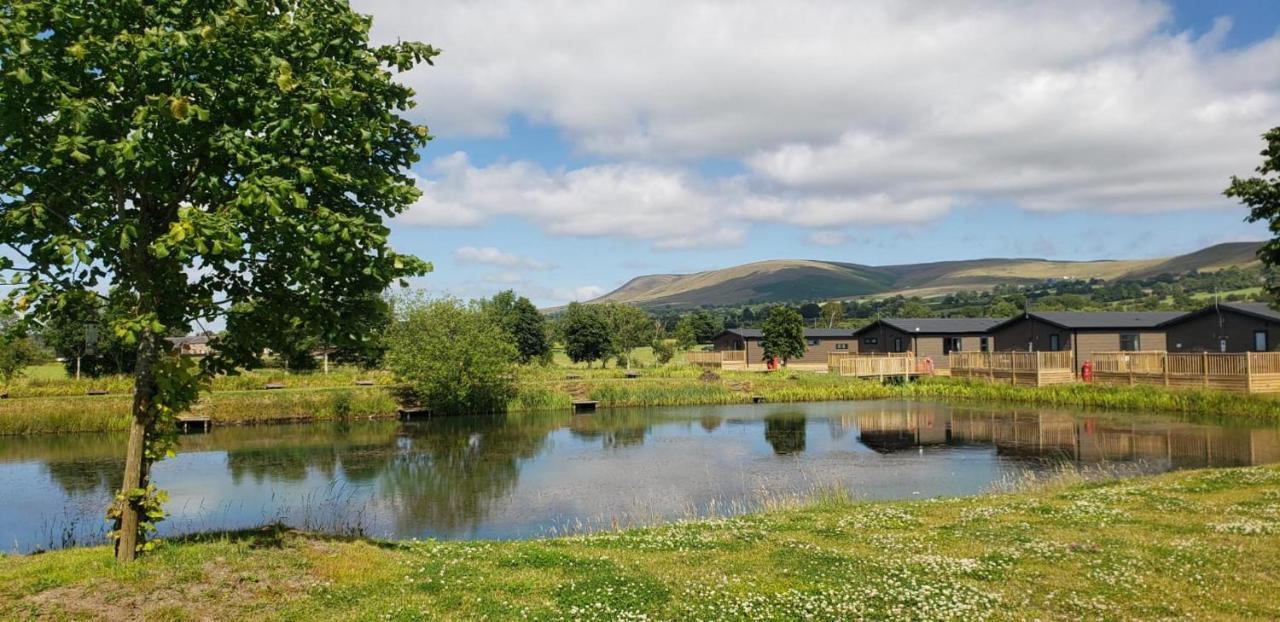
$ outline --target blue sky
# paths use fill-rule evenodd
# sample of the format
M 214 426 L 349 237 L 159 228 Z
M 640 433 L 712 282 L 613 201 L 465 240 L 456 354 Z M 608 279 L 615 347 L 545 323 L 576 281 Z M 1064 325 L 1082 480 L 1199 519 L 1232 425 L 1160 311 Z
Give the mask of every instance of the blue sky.
M 1261 132 L 1280 122 L 1280 1 L 1180 2 L 1108 1 L 930 6 L 873 1 L 861 3 L 613 3 L 427 2 L 363 0 L 356 7 L 375 16 L 375 38 L 418 38 L 445 49 L 437 64 L 402 77 L 419 91 L 421 106 L 412 113 L 436 135 L 416 169 L 425 198 L 393 226 L 395 246 L 434 262 L 435 272 L 418 283 L 431 291 L 472 298 L 510 287 L 547 306 L 592 297 L 641 274 L 697 271 L 771 258 L 806 258 L 882 264 L 1003 256 L 1079 259 L 1149 257 L 1187 252 L 1216 242 L 1265 238 L 1266 227 L 1243 223 L 1244 211 L 1219 195 L 1231 174 L 1248 174 L 1257 163 Z

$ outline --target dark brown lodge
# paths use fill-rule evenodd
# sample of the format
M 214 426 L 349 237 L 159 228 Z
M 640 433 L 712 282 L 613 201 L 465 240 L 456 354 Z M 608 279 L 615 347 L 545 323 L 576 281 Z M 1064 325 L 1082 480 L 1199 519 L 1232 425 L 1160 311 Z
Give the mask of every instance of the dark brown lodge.
M 1073 368 L 1078 371 L 1082 362 L 1092 359 L 1094 352 L 1136 351 L 1143 350 L 1166 350 L 1166 334 L 1162 324 L 1184 315 L 1184 312 L 1030 312 L 1005 321 L 993 327 L 990 331 L 998 351 L 1074 351 Z
M 853 334 L 852 329 L 839 329 L 805 328 L 804 333 L 807 348 L 804 356 L 790 360 L 788 364 L 803 364 L 826 365 L 828 352 L 852 352 Z M 761 347 L 762 331 L 758 329 L 735 328 L 725 330 L 713 339 L 713 349 L 717 351 L 745 351 L 747 364 L 755 365 L 762 361 L 763 351 Z
M 988 331 L 1003 320 L 985 318 L 883 318 L 863 327 L 854 332 L 858 353 L 890 353 L 913 352 L 917 357 L 929 357 L 937 368 L 949 368 L 949 353 L 956 351 L 988 351 L 992 349 Z
M 1165 322 L 1162 326 L 1167 334 L 1167 350 L 1171 352 L 1263 352 L 1280 350 L 1280 312 L 1270 308 L 1266 303 L 1219 303 Z

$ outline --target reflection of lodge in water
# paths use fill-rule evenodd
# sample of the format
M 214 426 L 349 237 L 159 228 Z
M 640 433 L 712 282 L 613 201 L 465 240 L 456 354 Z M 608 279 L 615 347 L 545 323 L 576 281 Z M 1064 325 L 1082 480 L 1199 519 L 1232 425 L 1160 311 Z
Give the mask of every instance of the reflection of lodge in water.
M 909 407 L 904 413 L 900 404 L 877 412 L 860 413 L 856 417 L 860 442 L 877 452 L 886 453 L 927 445 L 994 445 L 998 454 L 1019 457 L 1056 457 L 1088 463 L 1137 461 L 1164 462 L 1175 468 L 1244 466 L 1280 462 L 1280 429 L 1225 428 L 1182 422 L 1147 423 L 1102 416 L 1078 416 L 1056 412 L 996 412 L 921 404 Z

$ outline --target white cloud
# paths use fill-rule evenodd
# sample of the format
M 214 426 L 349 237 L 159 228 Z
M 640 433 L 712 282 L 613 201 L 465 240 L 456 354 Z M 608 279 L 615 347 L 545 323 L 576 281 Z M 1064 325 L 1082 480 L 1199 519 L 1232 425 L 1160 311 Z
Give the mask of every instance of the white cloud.
M 476 169 L 457 157 L 406 220 L 423 224 L 477 225 L 498 212 L 522 215 L 559 234 L 631 236 L 671 249 L 696 245 L 704 234 L 718 244 L 741 242 L 746 230 L 733 217 L 812 226 L 919 222 L 937 217 L 956 204 L 999 201 L 1034 210 L 1090 209 L 1137 212 L 1232 205 L 1219 194 L 1231 174 L 1250 174 L 1261 145 L 1259 135 L 1280 117 L 1280 35 L 1241 49 L 1223 49 L 1228 19 L 1200 37 L 1175 30 L 1167 5 L 1149 0 L 1093 0 L 1013 3 L 997 0 L 918 4 L 894 0 L 765 2 L 688 0 L 678 2 L 441 0 L 428 9 L 404 0 L 358 0 L 357 8 L 375 14 L 375 37 L 420 39 L 445 49 L 438 63 L 404 76 L 420 95 L 419 114 L 441 135 L 500 135 L 512 114 L 550 125 L 585 152 L 615 161 L 578 170 L 550 171 L 519 161 Z M 698 159 L 710 156 L 740 161 L 748 172 L 736 180 L 705 180 L 688 172 Z
M 838 246 L 846 244 L 849 239 L 847 235 L 842 233 L 831 231 L 814 231 L 807 236 L 807 240 L 813 244 L 823 246 Z
M 484 247 L 464 246 L 455 250 L 454 255 L 456 260 L 462 263 L 475 263 L 492 265 L 515 269 L 548 270 L 555 267 L 553 263 L 531 258 L 527 258 L 504 252 L 494 247 Z
M 593 285 L 587 285 L 585 286 L 562 288 L 552 288 L 549 298 L 554 301 L 561 303 L 589 301 L 606 293 L 605 289 L 601 287 Z

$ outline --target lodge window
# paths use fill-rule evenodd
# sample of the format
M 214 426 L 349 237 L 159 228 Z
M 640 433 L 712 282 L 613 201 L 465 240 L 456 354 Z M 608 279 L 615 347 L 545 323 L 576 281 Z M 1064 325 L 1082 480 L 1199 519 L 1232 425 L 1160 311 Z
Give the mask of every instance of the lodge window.
M 807 342 L 809 346 L 815 346 L 819 345 L 819 339 L 815 338 L 809 338 L 808 337 Z
M 866 337 L 863 339 L 863 343 L 869 345 L 878 345 L 878 337 Z
M 1059 334 L 1055 333 L 1049 335 L 1049 351 L 1055 352 L 1061 350 L 1060 338 Z
M 943 339 L 943 355 L 948 355 L 952 352 L 957 351 L 961 351 L 961 339 L 957 337 L 949 337 Z
M 838 350 L 848 350 L 849 343 L 836 343 L 835 345 L 835 349 Z
M 904 352 L 903 345 L 903 341 L 901 337 L 895 337 L 893 343 L 893 352 Z
M 981 352 L 989 352 L 989 337 L 981 337 L 979 341 L 979 347 Z
M 1140 351 L 1140 336 L 1137 334 L 1120 334 L 1119 339 L 1120 351 Z
M 1265 352 L 1269 350 L 1268 338 L 1268 334 L 1266 330 L 1256 330 L 1254 333 L 1254 351 L 1259 352 Z

